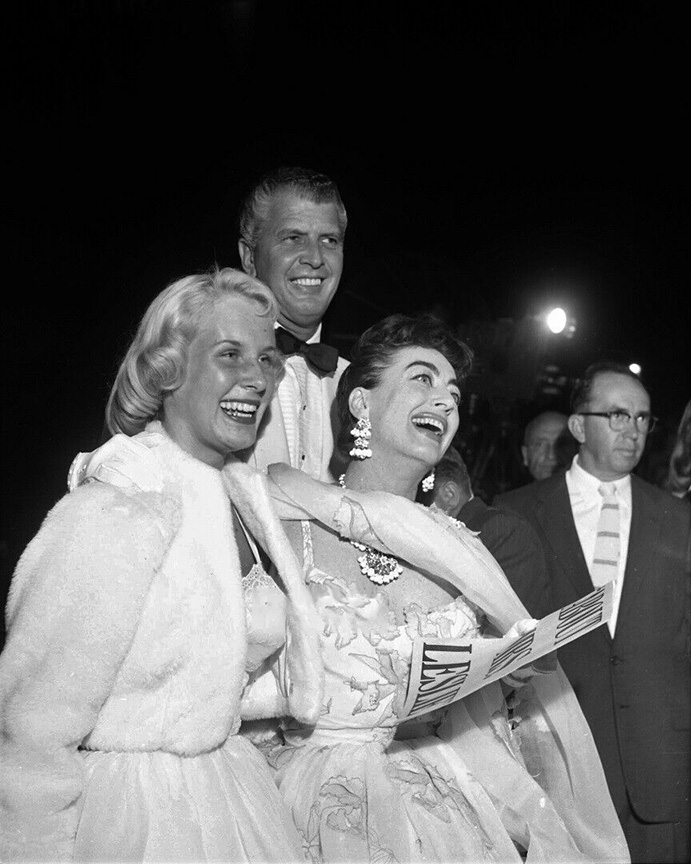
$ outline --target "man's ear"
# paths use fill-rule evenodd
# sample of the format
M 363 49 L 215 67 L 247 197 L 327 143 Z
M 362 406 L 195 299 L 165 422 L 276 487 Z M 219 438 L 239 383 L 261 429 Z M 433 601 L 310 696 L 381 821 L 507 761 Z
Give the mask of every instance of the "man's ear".
M 576 414 L 572 414 L 569 418 L 567 424 L 569 431 L 579 444 L 583 444 L 585 441 L 585 435 L 582 415 Z
M 461 493 L 459 486 L 451 478 L 442 483 L 440 487 L 435 487 L 434 494 L 435 503 L 446 513 L 450 515 L 455 516 L 465 502 Z
M 256 278 L 256 270 L 253 258 L 253 249 L 247 244 L 245 240 L 241 238 L 238 241 L 238 250 L 243 270 L 249 275 Z
M 528 468 L 528 460 L 527 456 L 528 452 L 528 449 L 526 445 L 521 445 L 521 451 L 523 463 L 524 467 Z
M 369 411 L 368 399 L 369 393 L 367 389 L 360 387 L 356 387 L 351 392 L 348 399 L 349 410 L 354 417 L 361 419 L 368 417 Z

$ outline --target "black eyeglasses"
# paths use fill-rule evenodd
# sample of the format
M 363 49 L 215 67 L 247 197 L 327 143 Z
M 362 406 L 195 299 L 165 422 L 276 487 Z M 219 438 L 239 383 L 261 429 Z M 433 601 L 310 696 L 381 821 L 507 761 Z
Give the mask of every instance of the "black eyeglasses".
M 610 428 L 614 431 L 622 431 L 633 421 L 638 432 L 645 433 L 649 433 L 656 426 L 657 418 L 649 413 L 643 412 L 633 417 L 627 412 L 622 410 L 615 410 L 607 412 L 577 412 L 583 416 L 589 416 L 604 417 L 608 419 Z

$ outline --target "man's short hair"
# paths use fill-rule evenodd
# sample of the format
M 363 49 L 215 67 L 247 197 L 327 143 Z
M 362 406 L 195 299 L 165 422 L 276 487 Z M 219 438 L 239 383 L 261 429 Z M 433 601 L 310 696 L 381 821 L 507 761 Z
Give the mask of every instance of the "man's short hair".
M 281 166 L 270 171 L 262 176 L 245 197 L 240 210 L 239 221 L 239 236 L 250 248 L 254 248 L 267 217 L 272 199 L 280 190 L 289 189 L 303 198 L 316 204 L 329 203 L 335 204 L 338 210 L 341 230 L 344 236 L 347 225 L 347 214 L 336 183 L 328 176 L 315 170 L 288 166 Z
M 572 413 L 577 413 L 589 403 L 595 379 L 600 374 L 609 372 L 628 376 L 639 383 L 648 392 L 638 375 L 631 371 L 625 364 L 614 361 L 599 361 L 589 366 L 582 377 L 577 380 L 571 395 L 570 405 Z
M 527 424 L 524 431 L 523 442 L 524 445 L 528 446 L 531 435 L 545 418 L 559 419 L 563 418 L 564 427 L 566 427 L 568 417 L 560 412 L 551 410 L 541 412 L 531 419 Z
M 435 487 L 448 480 L 452 480 L 457 483 L 466 497 L 470 498 L 472 495 L 472 489 L 470 477 L 466 464 L 456 449 L 452 446 L 450 446 L 442 459 L 435 467 Z

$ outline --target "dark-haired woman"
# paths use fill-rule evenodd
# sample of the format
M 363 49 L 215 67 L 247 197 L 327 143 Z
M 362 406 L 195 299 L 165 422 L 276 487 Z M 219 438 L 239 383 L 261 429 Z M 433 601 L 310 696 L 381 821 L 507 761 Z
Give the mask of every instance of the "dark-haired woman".
M 423 636 L 468 637 L 520 631 L 528 615 L 497 564 L 470 530 L 445 515 L 414 503 L 419 484 L 431 473 L 457 432 L 462 383 L 470 362 L 470 351 L 435 319 L 391 316 L 362 334 L 339 385 L 338 406 L 343 430 L 340 445 L 352 459 L 337 486 L 322 484 L 286 466 L 272 466 L 269 472 L 276 485 L 275 500 L 296 549 L 302 553 L 306 578 L 322 620 L 322 650 L 326 676 L 325 697 L 317 727 L 285 724 L 285 743 L 271 754 L 279 787 L 290 808 L 308 854 L 314 862 L 587 861 L 628 861 L 627 851 L 590 734 L 570 688 L 559 670 L 526 685 L 515 715 L 522 717 L 519 735 L 509 722 L 502 684 L 490 685 L 423 723 L 399 724 L 413 642 Z

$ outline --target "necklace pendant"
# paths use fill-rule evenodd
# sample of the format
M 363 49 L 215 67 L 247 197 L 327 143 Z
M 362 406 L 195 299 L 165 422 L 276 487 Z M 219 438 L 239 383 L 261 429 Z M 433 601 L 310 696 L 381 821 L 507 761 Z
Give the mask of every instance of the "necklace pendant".
M 349 539 L 350 544 L 355 548 L 364 553 L 357 558 L 362 573 L 376 585 L 386 585 L 396 580 L 403 573 L 402 568 L 395 557 L 387 555 L 353 539 Z M 341 475 L 338 482 L 340 487 L 345 489 L 345 475 Z
M 386 585 L 396 580 L 402 573 L 402 569 L 400 565 L 394 557 L 385 555 L 366 546 L 364 554 L 357 558 L 362 573 L 375 584 L 380 585 Z M 358 548 L 363 546 L 363 544 L 358 544 Z

